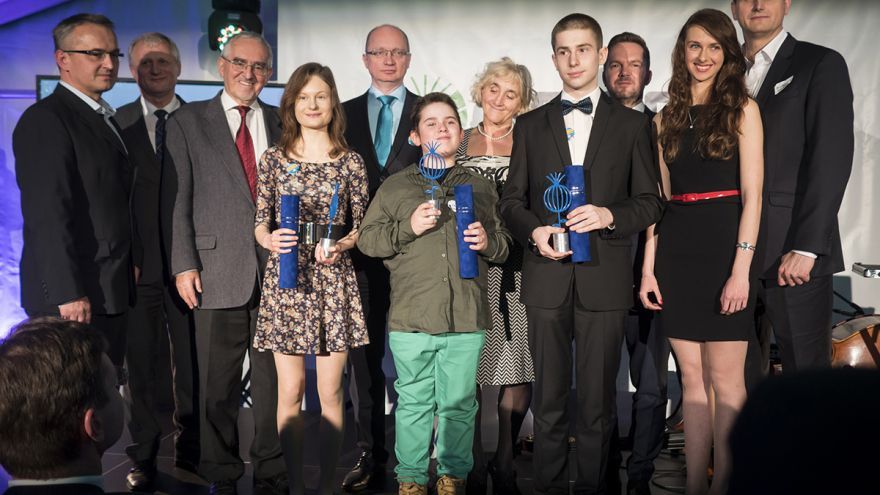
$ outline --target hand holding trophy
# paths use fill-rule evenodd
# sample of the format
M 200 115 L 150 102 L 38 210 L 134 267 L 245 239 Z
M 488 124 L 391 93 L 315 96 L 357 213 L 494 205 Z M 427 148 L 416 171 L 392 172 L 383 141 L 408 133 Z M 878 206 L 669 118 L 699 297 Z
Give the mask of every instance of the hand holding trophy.
M 552 173 L 546 177 L 552 183 L 545 191 L 543 197 L 544 204 L 547 210 L 557 215 L 557 222 L 553 224 L 553 227 L 564 228 L 564 223 L 560 214 L 568 210 L 571 204 L 571 192 L 562 182 L 565 176 L 561 173 Z M 569 251 L 569 235 L 567 231 L 564 232 L 557 232 L 552 234 L 552 248 L 558 253 L 565 253 Z

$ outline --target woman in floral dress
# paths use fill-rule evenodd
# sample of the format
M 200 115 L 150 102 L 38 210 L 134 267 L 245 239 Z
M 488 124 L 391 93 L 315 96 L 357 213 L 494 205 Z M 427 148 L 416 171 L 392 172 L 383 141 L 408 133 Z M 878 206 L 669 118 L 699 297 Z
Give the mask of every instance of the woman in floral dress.
M 368 198 L 367 178 L 362 158 L 348 149 L 343 136 L 344 118 L 331 70 L 314 62 L 298 67 L 287 83 L 280 106 L 283 130 L 280 142 L 263 153 L 259 166 L 255 237 L 259 244 L 271 252 L 264 278 L 254 346 L 259 351 L 273 351 L 278 378 L 278 427 L 292 493 L 303 493 L 303 422 L 300 414 L 305 386 L 305 354 L 315 355 L 319 397 L 322 411 L 320 453 L 321 469 L 320 494 L 332 494 L 335 471 L 343 436 L 344 403 L 342 386 L 343 372 L 349 349 L 369 343 L 353 266 L 347 250 L 353 247 L 358 237 L 357 229 L 366 209 Z M 279 288 L 279 255 L 289 253 L 299 243 L 296 289 Z M 294 193 L 300 197 L 298 229 L 280 229 L 281 196 Z M 305 228 L 314 229 L 319 237 L 325 237 L 328 224 L 332 224 L 331 237 L 339 239 L 326 255 L 319 245 L 308 244 L 297 231 Z M 329 218 L 331 199 L 338 185 L 338 206 L 333 219 Z M 341 238 L 347 219 L 351 220 L 352 229 Z

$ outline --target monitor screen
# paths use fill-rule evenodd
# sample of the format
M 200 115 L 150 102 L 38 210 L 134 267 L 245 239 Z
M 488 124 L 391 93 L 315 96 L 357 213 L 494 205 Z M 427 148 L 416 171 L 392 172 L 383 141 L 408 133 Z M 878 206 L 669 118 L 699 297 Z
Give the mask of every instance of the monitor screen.
M 222 81 L 207 81 L 177 80 L 176 93 L 185 101 L 190 102 L 211 99 L 222 89 L 223 85 Z M 113 88 L 102 95 L 103 99 L 116 109 L 137 99 L 140 94 L 138 86 L 133 78 L 119 78 Z M 37 79 L 37 99 L 41 100 L 52 93 L 60 80 L 58 76 L 45 76 L 39 75 Z M 260 99 L 269 104 L 279 106 L 284 87 L 282 84 L 270 83 L 265 86 L 260 94 Z

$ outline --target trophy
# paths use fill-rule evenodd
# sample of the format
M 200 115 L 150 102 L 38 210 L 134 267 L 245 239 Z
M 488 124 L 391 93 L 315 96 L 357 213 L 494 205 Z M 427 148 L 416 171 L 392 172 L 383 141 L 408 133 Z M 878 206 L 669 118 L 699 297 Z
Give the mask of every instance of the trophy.
M 567 187 L 561 183 L 565 176 L 563 173 L 551 173 L 546 178 L 552 183 L 544 192 L 543 199 L 545 207 L 551 212 L 556 213 L 557 217 L 557 222 L 552 226 L 557 227 L 563 227 L 561 213 L 567 211 L 571 204 L 571 193 Z M 568 232 L 552 233 L 552 246 L 557 253 L 564 253 L 569 251 L 569 243 Z
M 587 204 L 586 196 L 585 177 L 585 172 L 583 166 L 579 165 L 570 165 L 564 167 L 565 171 L 565 181 L 571 196 L 571 201 L 570 208 L 573 209 Z M 573 262 L 587 262 L 592 260 L 590 246 L 590 233 L 586 232 L 582 233 L 575 232 L 571 232 L 569 236 Z
M 425 190 L 427 201 L 434 208 L 439 210 L 441 206 L 441 200 L 435 199 L 435 193 L 439 188 L 439 183 L 436 181 L 446 173 L 446 160 L 436 152 L 440 143 L 432 142 L 428 144 L 428 151 L 420 158 L 418 166 L 420 174 L 428 181 L 433 183 L 430 188 Z M 440 217 L 434 216 L 435 220 Z
M 289 253 L 283 253 L 279 255 L 279 287 L 283 289 L 295 289 L 297 286 L 298 262 L 298 244 L 292 247 Z M 281 196 L 280 215 L 280 227 L 299 231 L 299 205 L 300 199 L 298 195 L 285 194 Z
M 320 243 L 325 258 L 330 258 L 330 249 L 336 245 L 336 240 L 331 237 L 333 225 L 333 220 L 336 215 L 338 207 L 338 199 L 339 182 L 335 183 L 329 209 L 327 225 L 327 229 L 325 237 L 321 238 Z
M 470 248 L 471 243 L 464 241 L 464 232 L 468 226 L 476 221 L 473 200 L 473 189 L 471 184 L 454 185 L 455 203 L 455 213 L 457 232 L 457 242 L 459 258 L 459 271 L 461 279 L 471 279 L 476 278 L 479 274 L 479 269 L 477 256 L 477 252 Z

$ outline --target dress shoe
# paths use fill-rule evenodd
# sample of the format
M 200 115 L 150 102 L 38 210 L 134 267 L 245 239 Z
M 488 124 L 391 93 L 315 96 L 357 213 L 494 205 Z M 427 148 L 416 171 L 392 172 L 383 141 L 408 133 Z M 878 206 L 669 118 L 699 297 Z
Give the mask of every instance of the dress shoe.
M 146 462 L 136 463 L 130 470 L 126 476 L 126 485 L 129 490 L 134 492 L 143 491 L 150 491 L 157 475 L 157 470 L 154 462 L 148 461 Z
M 486 495 L 487 491 L 487 476 L 488 474 L 485 468 L 479 468 L 475 467 L 468 475 L 466 482 L 466 495 Z
M 424 485 L 420 485 L 416 483 L 410 482 L 399 483 L 398 495 L 427 495 L 427 487 Z
M 464 495 L 466 484 L 466 480 L 447 475 L 443 475 L 438 480 L 436 486 L 436 495 Z
M 651 495 L 650 484 L 649 480 L 629 480 L 627 483 L 627 489 L 626 491 L 627 495 Z
M 287 473 L 285 472 L 268 478 L 254 479 L 254 495 L 288 495 L 289 491 L 289 482 Z
M 342 484 L 343 491 L 350 493 L 354 493 L 359 492 L 371 487 L 381 486 L 384 482 L 385 464 L 375 463 L 371 452 L 364 451 L 355 465 L 350 472 L 346 474 Z
M 230 481 L 219 481 L 211 483 L 209 491 L 210 495 L 237 495 L 237 480 L 232 480 Z
M 521 495 L 516 482 L 516 471 L 505 472 L 500 470 L 494 462 L 490 462 L 488 466 L 489 473 L 492 479 L 493 495 Z

